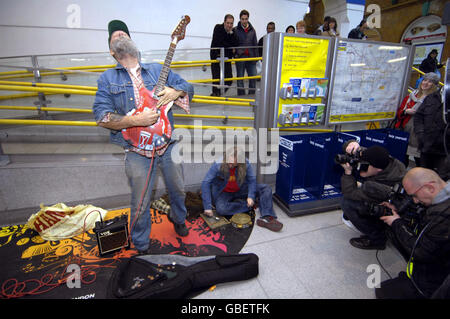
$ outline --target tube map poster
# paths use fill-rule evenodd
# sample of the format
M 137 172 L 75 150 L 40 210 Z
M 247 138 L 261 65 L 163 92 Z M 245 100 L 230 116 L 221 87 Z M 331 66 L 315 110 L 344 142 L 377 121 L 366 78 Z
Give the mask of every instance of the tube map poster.
M 368 42 L 355 42 L 340 39 L 337 45 L 337 52 L 335 60 L 334 85 L 331 97 L 329 122 L 330 124 L 367 121 L 376 119 L 381 120 L 394 118 L 398 106 L 404 93 L 402 90 L 409 60 L 410 50 L 409 46 L 390 45 Z

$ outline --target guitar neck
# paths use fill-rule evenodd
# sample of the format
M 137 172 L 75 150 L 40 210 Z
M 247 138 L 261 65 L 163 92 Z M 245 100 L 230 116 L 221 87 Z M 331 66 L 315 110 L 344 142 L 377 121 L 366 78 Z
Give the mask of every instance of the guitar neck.
M 156 85 L 155 94 L 157 94 L 163 90 L 168 77 L 170 71 L 170 67 L 173 57 L 177 44 L 177 38 L 175 37 L 173 41 L 171 43 L 164 62 L 158 81 Z

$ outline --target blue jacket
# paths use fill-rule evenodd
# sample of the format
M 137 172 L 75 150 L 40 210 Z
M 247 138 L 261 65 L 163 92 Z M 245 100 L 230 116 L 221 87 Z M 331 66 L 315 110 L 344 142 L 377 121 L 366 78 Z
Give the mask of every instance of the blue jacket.
M 125 115 L 135 107 L 135 102 L 133 86 L 131 79 L 126 69 L 118 63 L 115 68 L 107 70 L 102 74 L 97 81 L 98 87 L 93 107 L 93 112 L 97 123 L 109 112 Z M 152 90 L 157 83 L 162 65 L 157 63 L 146 64 L 141 62 L 141 74 L 147 89 Z M 194 93 L 193 86 L 178 75 L 170 71 L 166 85 L 175 89 L 185 91 L 189 96 L 190 101 Z M 129 145 L 123 138 L 121 131 L 111 130 L 110 135 L 111 142 L 122 146 L 128 149 Z M 168 115 L 171 126 L 173 127 L 174 123 L 172 110 L 170 110 Z
M 239 40 L 239 46 L 242 47 L 258 46 L 258 42 L 255 30 L 249 21 L 249 29 L 247 33 L 242 26 L 240 20 L 237 26 L 232 29 L 236 34 Z M 245 58 L 248 57 L 244 55 L 246 48 L 237 48 L 235 56 L 237 58 Z M 259 53 L 258 48 L 248 48 L 249 53 L 249 57 L 258 57 Z
M 201 187 L 203 204 L 204 210 L 211 210 L 213 205 L 216 201 L 219 195 L 225 188 L 228 182 L 230 176 L 228 171 L 225 177 L 220 170 L 221 163 L 215 162 L 211 167 L 207 173 L 202 183 Z M 256 176 L 250 162 L 246 159 L 247 168 L 246 173 L 246 177 L 243 183 L 238 185 L 240 189 L 248 188 L 248 198 L 255 200 L 256 192 Z

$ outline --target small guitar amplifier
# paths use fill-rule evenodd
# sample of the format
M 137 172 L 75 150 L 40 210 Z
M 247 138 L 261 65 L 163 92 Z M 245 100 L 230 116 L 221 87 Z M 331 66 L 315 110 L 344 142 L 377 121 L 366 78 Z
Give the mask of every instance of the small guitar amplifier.
M 127 215 L 122 215 L 110 220 L 102 221 L 97 221 L 95 225 L 94 231 L 96 235 L 98 245 L 99 253 L 102 257 L 107 254 L 114 252 L 123 248 L 128 248 L 130 244 L 129 240 L 128 225 L 128 220 Z

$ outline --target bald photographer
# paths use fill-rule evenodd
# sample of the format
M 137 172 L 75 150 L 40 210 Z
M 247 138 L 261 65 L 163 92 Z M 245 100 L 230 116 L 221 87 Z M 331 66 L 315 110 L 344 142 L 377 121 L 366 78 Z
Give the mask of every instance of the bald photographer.
M 403 186 L 408 195 L 412 197 L 415 203 L 423 204 L 426 208 L 416 223 L 412 224 L 397 212 L 397 207 L 384 203 L 392 209 L 392 215 L 379 218 L 390 226 L 399 243 L 409 254 L 409 258 L 406 272 L 400 272 L 398 277 L 382 282 L 379 288 L 375 290 L 377 298 L 397 299 L 434 298 L 444 298 L 450 294 L 449 282 L 443 283 L 450 272 L 450 184 L 441 179 L 437 173 L 429 169 L 417 167 L 410 170 L 403 178 Z
M 355 247 L 361 249 L 385 249 L 386 239 L 385 226 L 379 218 L 385 211 L 378 205 L 385 201 L 388 201 L 393 192 L 393 188 L 400 183 L 406 171 L 404 164 L 389 155 L 388 151 L 384 148 L 380 146 L 373 146 L 366 149 L 361 147 L 356 141 L 350 141 L 343 145 L 345 154 L 341 154 L 336 157 L 335 161 L 344 168 L 344 173 L 341 178 L 341 191 L 343 196 L 341 202 L 341 207 L 343 211 L 343 219 L 346 224 L 354 227 L 363 234 L 362 236 L 350 239 L 350 244 Z

